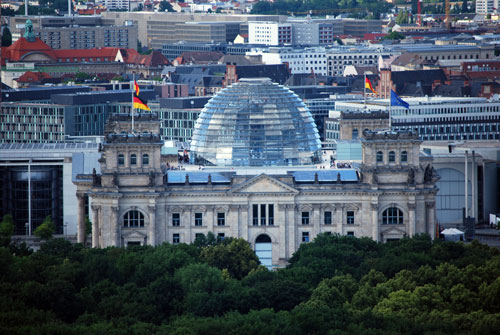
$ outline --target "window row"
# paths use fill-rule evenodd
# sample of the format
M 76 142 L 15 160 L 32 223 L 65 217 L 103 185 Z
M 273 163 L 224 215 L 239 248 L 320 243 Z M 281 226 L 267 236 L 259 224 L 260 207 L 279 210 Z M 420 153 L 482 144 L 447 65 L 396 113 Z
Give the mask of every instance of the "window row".
M 262 204 L 260 205 L 254 204 L 252 208 L 253 214 L 253 225 L 274 225 L 274 205 L 270 204 Z M 382 214 L 382 224 L 404 224 L 404 218 L 403 213 L 398 207 L 389 207 Z M 143 214 L 140 211 L 134 210 L 126 212 L 123 218 L 123 227 L 144 227 L 145 219 Z M 181 220 L 180 213 L 172 213 L 171 221 L 172 226 L 177 227 L 181 226 Z M 323 223 L 326 225 L 332 225 L 333 221 L 333 216 L 331 211 L 324 211 Z M 224 212 L 217 212 L 217 226 L 226 226 L 226 216 Z M 303 211 L 301 214 L 301 221 L 302 225 L 310 225 L 310 211 Z M 355 224 L 355 211 L 346 211 L 346 224 Z M 203 226 L 203 213 L 194 213 L 194 226 Z
M 118 154 L 118 166 L 124 166 L 125 164 L 125 155 L 123 154 Z M 137 165 L 137 154 L 131 154 L 130 157 L 130 165 Z M 149 165 L 149 155 L 147 154 L 143 154 L 142 157 L 142 165 Z
M 270 226 L 274 225 L 274 205 L 272 204 L 253 204 L 252 207 L 252 223 L 254 226 L 263 225 L 261 226 L 270 225 Z
M 408 155 L 407 151 L 402 151 L 400 154 L 400 162 L 402 163 L 406 163 L 408 160 Z M 388 156 L 388 162 L 391 163 L 396 161 L 396 155 L 395 151 L 389 151 Z M 377 163 L 381 163 L 384 161 L 383 158 L 384 155 L 382 151 L 378 151 L 376 154 L 376 161 Z
M 172 213 L 171 220 L 171 225 L 175 227 L 179 227 L 181 224 L 181 220 L 180 213 Z M 201 213 L 194 213 L 194 225 L 200 227 L 198 226 L 203 226 L 203 213 L 199 212 Z M 225 226 L 225 213 L 223 212 L 218 212 L 217 215 L 217 223 L 216 221 L 217 226 Z
M 327 225 L 331 225 L 333 222 L 333 216 L 331 211 L 326 211 L 322 213 L 324 214 L 323 218 L 323 224 Z M 302 225 L 309 225 L 310 223 L 310 212 L 304 210 L 301 214 L 301 221 Z M 355 222 L 355 215 L 354 211 L 346 211 L 346 223 L 349 224 L 354 224 Z

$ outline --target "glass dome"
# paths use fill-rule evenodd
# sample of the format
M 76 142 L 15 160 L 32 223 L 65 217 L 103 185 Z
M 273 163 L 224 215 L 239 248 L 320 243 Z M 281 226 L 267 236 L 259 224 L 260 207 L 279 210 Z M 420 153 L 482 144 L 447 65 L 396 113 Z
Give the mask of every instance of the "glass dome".
M 227 166 L 273 166 L 306 165 L 319 163 L 321 159 L 321 145 L 316 125 L 308 109 L 299 97 L 287 88 L 274 83 L 269 78 L 245 78 L 226 88 L 209 100 L 196 122 L 191 144 L 191 163 L 200 164 Z

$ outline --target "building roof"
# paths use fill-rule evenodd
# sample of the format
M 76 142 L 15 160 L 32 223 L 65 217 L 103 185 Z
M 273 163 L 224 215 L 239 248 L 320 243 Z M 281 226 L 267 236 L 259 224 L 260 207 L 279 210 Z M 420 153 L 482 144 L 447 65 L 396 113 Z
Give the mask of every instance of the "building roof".
M 396 88 L 396 92 L 398 95 L 415 96 L 423 96 L 425 95 L 432 96 L 432 85 L 437 82 L 443 83 L 448 79 L 442 69 L 438 69 L 436 70 L 427 70 L 405 71 L 397 71 L 391 73 L 391 79 Z
M 40 82 L 44 79 L 52 78 L 51 77 L 48 73 L 44 72 L 36 72 L 28 71 L 15 80 L 19 83 L 29 83 Z

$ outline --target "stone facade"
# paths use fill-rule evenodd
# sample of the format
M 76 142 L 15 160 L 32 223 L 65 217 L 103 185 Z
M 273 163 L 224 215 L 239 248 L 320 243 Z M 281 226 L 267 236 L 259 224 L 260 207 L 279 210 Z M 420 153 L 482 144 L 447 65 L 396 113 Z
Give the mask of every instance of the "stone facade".
M 365 130 L 374 131 L 390 128 L 389 114 L 381 111 L 382 112 L 341 112 L 339 121 L 340 139 L 345 140 L 350 140 L 363 137 L 363 133 Z
M 153 117 L 144 117 L 135 120 L 136 134 L 119 134 L 124 129 L 131 126 L 129 118 L 112 117 L 105 143 L 102 147 L 101 174 L 79 175 L 76 182 L 79 199 L 79 226 L 78 241 L 84 241 L 83 199 L 87 195 L 91 200 L 93 232 L 92 243 L 93 247 L 124 246 L 133 244 L 192 243 L 197 235 L 212 232 L 217 236 L 245 238 L 254 247 L 259 236 L 266 235 L 272 240 L 272 266 L 284 266 L 301 244 L 313 240 L 319 233 L 337 233 L 342 235 L 367 236 L 379 242 L 420 233 L 435 235 L 435 201 L 437 177 L 433 174 L 431 157 L 423 156 L 419 152 L 420 141 L 415 133 L 368 132 L 363 139 L 363 163 L 360 169 L 324 170 L 316 169 L 293 171 L 288 168 L 254 169 L 255 173 L 248 173 L 249 169 L 234 170 L 230 168 L 188 172 L 182 171 L 162 171 L 160 149 L 162 144 L 157 136 L 159 127 Z M 143 160 L 144 155 L 148 155 L 148 160 Z

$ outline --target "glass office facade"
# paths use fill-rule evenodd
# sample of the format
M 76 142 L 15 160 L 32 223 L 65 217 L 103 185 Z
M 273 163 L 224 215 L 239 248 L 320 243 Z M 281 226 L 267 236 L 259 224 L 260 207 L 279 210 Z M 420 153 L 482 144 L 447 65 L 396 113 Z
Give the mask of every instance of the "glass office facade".
M 27 224 L 29 221 L 29 198 L 28 190 L 31 189 L 31 218 L 32 232 L 42 223 L 45 218 L 50 215 L 56 227 L 56 233 L 61 234 L 63 229 L 62 188 L 62 166 L 39 166 L 33 165 L 29 174 L 28 166 L 6 167 L 1 167 L 0 170 L 2 184 L 0 188 L 2 190 L 0 215 L 12 214 L 15 225 L 15 234 L 23 235 L 27 233 L 28 229 Z M 30 181 L 32 186 L 27 186 Z
M 194 164 L 210 164 L 226 166 L 273 166 L 306 165 L 320 163 L 321 147 L 318 131 L 310 112 L 300 98 L 290 90 L 272 82 L 267 78 L 249 78 L 243 79 L 220 92 L 210 100 L 202 111 L 196 123 L 191 144 L 191 159 Z

